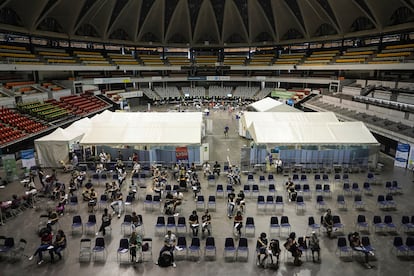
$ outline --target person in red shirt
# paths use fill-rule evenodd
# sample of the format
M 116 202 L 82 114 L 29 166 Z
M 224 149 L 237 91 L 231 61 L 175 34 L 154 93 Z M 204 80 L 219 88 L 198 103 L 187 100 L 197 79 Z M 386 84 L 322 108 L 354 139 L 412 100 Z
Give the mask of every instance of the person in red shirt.
M 52 244 L 53 242 L 53 236 L 50 230 L 46 228 L 45 228 L 40 231 L 41 233 L 41 243 L 40 245 L 32 256 L 29 257 L 29 260 L 31 260 L 35 257 L 34 256 L 38 255 L 39 259 L 38 258 L 38 263 L 39 265 L 43 263 L 43 257 L 42 252 L 49 250 L 51 250 L 54 248 Z

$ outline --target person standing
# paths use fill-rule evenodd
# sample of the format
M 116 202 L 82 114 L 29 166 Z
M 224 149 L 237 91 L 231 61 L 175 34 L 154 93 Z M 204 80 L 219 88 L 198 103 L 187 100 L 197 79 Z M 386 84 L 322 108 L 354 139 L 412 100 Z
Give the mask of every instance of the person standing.
M 137 253 L 141 248 L 142 244 L 142 240 L 141 236 L 134 231 L 133 231 L 130 237 L 129 242 L 129 246 L 131 258 L 131 262 L 138 262 L 139 260 L 137 257 Z
M 224 129 L 224 136 L 227 138 L 228 137 L 229 127 L 226 125 Z

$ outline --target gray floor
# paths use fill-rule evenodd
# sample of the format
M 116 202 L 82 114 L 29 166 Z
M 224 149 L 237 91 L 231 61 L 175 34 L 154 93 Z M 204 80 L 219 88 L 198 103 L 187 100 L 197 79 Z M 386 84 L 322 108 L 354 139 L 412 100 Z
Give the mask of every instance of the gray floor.
M 68 245 L 63 260 L 54 264 L 49 263 L 47 255 L 45 258 L 46 262 L 40 265 L 25 258 L 12 264 L 4 255 L 0 262 L 2 267 L 0 275 L 88 275 L 95 273 L 102 275 L 132 275 L 136 274 L 157 275 L 164 273 L 171 275 L 275 275 L 392 275 L 414 275 L 413 258 L 399 258 L 391 251 L 394 235 L 401 235 L 405 241 L 407 234 L 398 229 L 397 233 L 374 233 L 372 229 L 369 234 L 370 241 L 376 249 L 376 254 L 371 263 L 374 269 L 367 269 L 363 266 L 361 258 L 357 255 L 350 259 L 339 258 L 336 252 L 337 239 L 328 239 L 322 230 L 321 235 L 321 263 L 317 264 L 303 257 L 303 263 L 299 268 L 293 265 L 291 256 L 282 248 L 281 263 L 278 270 L 258 268 L 255 264 L 255 252 L 256 236 L 262 232 L 269 233 L 269 221 L 272 214 L 281 217 L 282 211 L 277 213 L 257 211 L 255 198 L 247 199 L 247 210 L 245 216 L 255 217 L 256 235 L 248 237 L 250 250 L 248 261 L 239 261 L 231 262 L 223 260 L 224 237 L 232 237 L 232 221 L 225 216 L 225 199 L 218 199 L 216 212 L 212 212 L 213 235 L 216 239 L 217 257 L 215 261 L 207 261 L 202 257 L 198 261 L 177 259 L 177 268 L 161 268 L 154 264 L 162 244 L 162 238 L 154 235 L 155 218 L 161 214 L 157 211 L 144 211 L 142 198 L 133 204 L 134 210 L 143 215 L 146 236 L 153 237 L 153 259 L 134 265 L 128 263 L 120 265 L 117 261 L 117 250 L 121 236 L 121 219 L 114 218 L 112 224 L 112 233 L 106 236 L 107 256 L 105 261 L 94 261 L 83 263 L 78 262 L 81 235 L 71 235 L 71 223 L 74 212 L 67 212 L 60 220 L 60 226 L 67 233 Z M 411 197 L 414 193 L 413 182 L 413 174 L 403 169 L 393 167 L 392 159 L 381 157 L 381 161 L 385 164 L 383 171 L 375 177 L 380 184 L 373 186 L 373 196 L 363 195 L 367 207 L 362 211 L 355 211 L 352 205 L 352 198 L 347 196 L 348 210 L 340 211 L 336 206 L 336 196 L 342 192 L 341 184 L 337 184 L 333 191 L 332 199 L 327 199 L 328 205 L 340 217 L 345 226 L 344 234 L 354 231 L 357 214 L 365 214 L 370 224 L 375 213 L 383 217 L 387 214 L 391 215 L 399 227 L 402 215 L 414 215 L 414 203 Z M 210 160 L 224 162 L 229 158 L 231 162 L 236 164 L 240 162 L 240 148 L 250 144 L 249 141 L 239 138 L 236 131 L 236 122 L 227 111 L 213 111 L 207 119 L 212 120 L 213 130 L 204 140 L 210 144 Z M 6 222 L 0 229 L 0 235 L 10 236 L 27 239 L 28 243 L 25 254 L 31 255 L 40 243 L 36 234 L 39 218 L 48 202 L 40 200 L 36 209 L 27 209 L 17 217 Z M 319 218 L 322 213 L 315 208 L 315 195 L 306 201 L 307 205 L 305 213 L 296 213 L 294 203 L 285 202 L 283 214 L 289 216 L 293 231 L 299 236 L 306 234 L 308 216 Z M 381 211 L 376 205 L 377 194 L 386 194 L 384 186 L 385 180 L 396 180 L 403 188 L 403 194 L 394 196 L 398 206 L 397 210 L 389 211 Z M 23 193 L 23 186 L 17 181 L 0 191 L 0 200 L 6 200 L 14 193 Z M 181 213 L 187 218 L 196 205 L 191 194 L 187 192 Z M 202 180 L 202 194 L 206 196 L 215 194 L 215 186 L 210 186 L 200 173 Z M 282 185 L 288 177 L 277 174 L 276 179 L 278 193 L 287 199 Z M 366 173 L 350 174 L 351 182 L 359 182 L 361 186 L 366 177 Z M 85 221 L 87 217 L 86 204 L 82 202 L 79 213 Z M 230 128 L 230 136 L 224 139 L 223 128 L 227 123 Z M 269 236 L 277 238 L 283 243 L 287 235 L 286 231 L 281 236 L 273 234 Z M 70 176 L 61 173 L 58 180 L 67 181 Z M 226 184 L 226 176 L 221 176 L 216 183 Z M 309 184 L 313 187 L 313 174 L 308 174 Z M 261 187 L 261 194 L 267 195 L 266 187 Z M 96 188 L 99 195 L 103 189 L 102 184 Z M 246 183 L 246 176 L 242 176 L 242 184 Z M 95 239 L 95 234 L 90 234 L 88 238 Z M 128 186 L 124 185 L 124 194 Z M 97 218 L 102 214 L 98 210 Z M 190 241 L 189 233 L 186 240 Z M 241 188 L 236 187 L 236 193 Z M 149 187 L 146 192 L 151 193 Z M 254 176 L 258 179 L 259 173 Z

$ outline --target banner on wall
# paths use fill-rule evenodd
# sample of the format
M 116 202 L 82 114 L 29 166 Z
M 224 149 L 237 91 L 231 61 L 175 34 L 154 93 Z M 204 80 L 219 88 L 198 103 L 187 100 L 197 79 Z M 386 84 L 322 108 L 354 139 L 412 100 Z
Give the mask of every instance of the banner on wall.
M 410 149 L 410 144 L 408 144 L 398 143 L 397 149 L 396 152 L 394 166 L 406 168 L 407 167 L 408 157 Z
M 2 156 L 2 157 L 4 169 L 6 173 L 7 181 L 11 181 L 17 179 L 17 166 L 14 154 L 6 154 Z
M 188 152 L 187 147 L 177 147 L 176 150 L 176 158 L 177 162 L 179 160 L 188 160 Z
M 414 170 L 414 144 L 411 144 L 410 147 L 410 153 L 409 155 L 407 168 L 411 169 L 409 170 Z
M 34 149 L 30 149 L 26 150 L 23 150 L 21 151 L 22 167 L 29 169 L 34 166 L 36 166 L 36 163 L 34 153 Z

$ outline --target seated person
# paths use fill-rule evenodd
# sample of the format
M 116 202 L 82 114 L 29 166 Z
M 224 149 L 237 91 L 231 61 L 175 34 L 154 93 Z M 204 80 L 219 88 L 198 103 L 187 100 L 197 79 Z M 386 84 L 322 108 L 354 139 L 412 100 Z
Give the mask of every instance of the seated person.
M 351 247 L 354 251 L 357 251 L 363 253 L 365 256 L 365 264 L 367 268 L 372 268 L 372 267 L 369 263 L 369 255 L 374 255 L 374 253 L 363 246 L 361 242 L 360 237 L 358 232 L 356 232 L 349 234 L 349 236 L 348 236 Z
M 140 164 L 136 161 L 134 161 L 132 173 L 131 171 L 131 175 L 134 176 L 135 174 L 139 174 L 141 170 L 141 168 Z
M 203 169 L 204 177 L 206 177 L 212 173 L 211 170 L 210 164 L 206 161 L 203 165 Z
M 293 181 L 292 181 L 290 177 L 287 182 L 285 184 L 286 189 L 288 193 L 289 198 L 289 202 L 291 201 L 295 201 L 296 199 L 296 195 L 297 195 Z
M 135 198 L 135 196 L 138 190 L 138 188 L 134 181 L 132 180 L 130 187 L 129 185 L 129 190 L 128 195 L 132 197 L 134 200 Z
M 88 208 L 88 212 L 92 213 L 97 202 L 97 194 L 93 188 L 92 188 L 89 194 Z
M 60 201 L 56 207 L 56 213 L 61 216 L 65 215 L 64 214 L 65 206 L 66 205 L 61 202 Z
M 85 189 L 90 190 L 93 186 L 92 181 L 91 183 L 91 179 L 89 179 L 85 185 Z
M 218 177 L 220 175 L 221 167 L 221 165 L 217 162 L 219 161 L 215 161 L 215 164 L 213 166 L 213 174 L 217 174 Z
M 245 195 L 243 190 L 240 190 L 238 194 L 236 199 L 236 203 L 242 212 L 244 212 L 245 202 Z
M 50 208 L 49 207 L 48 214 L 48 219 L 46 228 L 47 227 L 51 232 L 52 230 L 52 225 L 56 224 L 58 222 L 59 218 L 58 214 Z
M 137 215 L 135 211 L 133 213 L 132 211 L 131 218 L 131 226 L 134 232 L 136 229 L 136 228 L 140 227 L 142 224 L 142 220 L 141 222 L 140 216 Z
M 256 245 L 257 259 L 257 266 L 259 266 L 264 267 L 265 261 L 269 255 L 267 247 L 268 247 L 268 242 L 267 238 L 266 233 L 262 232 L 258 238 L 257 241 Z M 261 256 L 264 255 L 263 259 L 261 259 Z
M 270 258 L 272 264 L 274 263 L 273 258 L 274 257 L 276 257 L 276 265 L 280 264 L 279 263 L 279 258 L 281 250 L 280 249 L 279 240 L 275 239 L 272 239 L 269 244 L 269 248 Z
M 183 200 L 183 196 L 184 197 L 182 192 L 181 191 L 177 191 L 174 197 L 173 212 L 174 214 L 176 211 L 177 206 L 181 205 Z
M 164 213 L 168 215 L 173 215 L 174 213 L 173 209 L 174 207 L 174 198 L 173 194 L 169 191 L 168 191 L 165 198 L 164 209 Z
M 98 163 L 96 166 L 96 171 L 94 171 L 98 174 L 102 174 L 103 173 L 105 169 L 103 164 L 102 163 Z
M 285 243 L 284 245 L 287 250 L 291 253 L 294 258 L 294 264 L 298 266 L 302 263 L 300 259 L 302 252 L 299 248 L 297 243 L 295 239 L 296 237 L 296 236 L 295 232 L 291 232 L 293 233 L 290 233 L 289 237 Z
M 137 251 L 138 253 L 141 249 L 142 243 L 142 237 L 134 231 L 134 233 L 133 231 L 129 240 L 129 246 L 131 258 L 131 262 L 138 262 L 139 260 L 137 257 Z
M 333 218 L 331 213 L 331 209 L 327 209 L 326 213 L 323 215 L 323 219 L 322 223 L 325 228 L 326 228 L 327 235 L 330 239 L 331 238 L 331 234 L 333 230 Z
M 316 262 L 314 254 L 316 252 L 318 256 L 317 260 L 319 263 L 320 259 L 320 252 L 319 239 L 315 231 L 312 231 L 312 235 L 311 235 L 309 243 L 312 254 L 313 263 L 314 262 Z
M 229 193 L 228 192 L 227 207 L 227 214 L 230 219 L 233 215 L 235 207 L 236 201 L 236 196 L 234 192 L 234 191 L 233 187 Z
M 239 210 L 236 214 L 236 216 L 234 218 L 234 227 L 236 231 L 236 235 L 241 236 L 241 229 L 243 226 L 243 217 L 241 212 Z
M 196 210 L 193 210 L 191 215 L 189 217 L 189 221 L 190 227 L 192 231 L 194 237 L 198 236 L 199 224 L 199 219 Z
M 122 217 L 121 216 L 123 203 L 123 196 L 121 192 L 121 191 L 118 190 L 116 193 L 116 196 L 114 200 L 110 205 L 113 211 L 113 215 L 114 214 L 117 212 L 118 212 L 118 218 Z M 117 207 L 117 210 L 116 209 Z
M 53 244 L 54 248 L 50 252 L 52 262 L 53 264 L 54 258 L 53 254 L 59 255 L 58 256 L 60 261 L 62 258 L 62 256 L 61 251 L 65 249 L 67 244 L 66 236 L 65 235 L 63 231 L 64 230 L 59 229 L 55 238 L 55 242 Z
M 196 199 L 198 194 L 201 190 L 201 184 L 198 180 L 197 178 L 197 180 L 193 180 L 191 184 L 192 184 L 192 190 L 194 194 L 194 198 Z
M 39 265 L 43 263 L 43 257 L 42 252 L 53 249 L 54 248 L 52 244 L 53 242 L 53 237 L 51 232 L 50 229 L 46 228 L 42 228 L 40 232 L 41 242 L 40 246 L 38 247 L 34 253 L 34 254 L 29 257 L 29 260 L 32 260 L 37 254 L 38 256 L 38 263 Z
M 206 209 L 205 212 L 202 217 L 202 234 L 204 235 L 205 230 L 207 230 L 209 237 L 211 234 L 211 215 L 209 213 L 208 209 Z
M 73 196 L 75 191 L 77 190 L 77 186 L 74 180 L 75 179 L 71 179 L 69 185 L 69 193 L 72 197 Z

